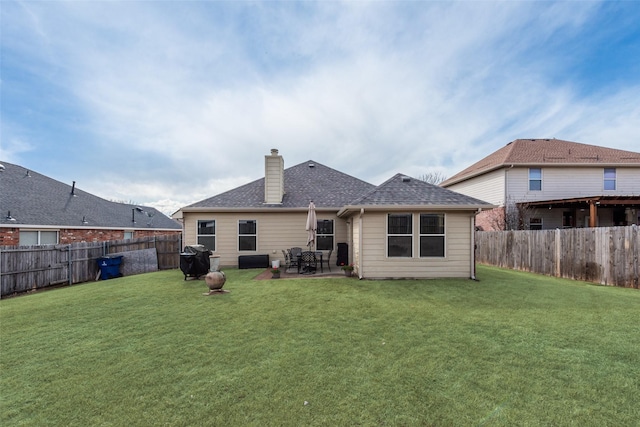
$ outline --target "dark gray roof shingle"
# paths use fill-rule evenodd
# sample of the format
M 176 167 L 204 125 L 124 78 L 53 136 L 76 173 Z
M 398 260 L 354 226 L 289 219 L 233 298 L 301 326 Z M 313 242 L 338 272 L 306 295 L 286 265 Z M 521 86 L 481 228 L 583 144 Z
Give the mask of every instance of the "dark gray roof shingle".
M 333 208 L 338 209 L 354 200 L 375 187 L 375 186 L 359 179 L 328 167 L 312 160 L 284 169 L 284 184 L 285 194 L 281 205 L 265 205 L 264 200 L 264 191 L 265 179 L 262 178 L 231 190 L 195 203 L 185 208 L 258 208 L 271 207 L 294 208 L 307 208 L 312 199 L 317 209 L 326 208 Z
M 72 186 L 14 164 L 2 162 L 4 169 L 0 174 L 0 225 L 25 225 L 71 227 L 87 227 L 167 229 L 181 230 L 180 224 L 152 207 L 141 206 L 108 201 L 76 188 L 71 195 Z M 9 211 L 15 222 L 6 218 Z M 84 225 L 83 218 L 88 222 Z
M 434 185 L 418 179 L 412 178 L 402 174 L 396 174 L 396 175 L 352 203 L 355 206 L 427 206 L 431 205 L 436 206 L 448 205 L 455 206 L 479 206 L 492 207 L 489 203 Z

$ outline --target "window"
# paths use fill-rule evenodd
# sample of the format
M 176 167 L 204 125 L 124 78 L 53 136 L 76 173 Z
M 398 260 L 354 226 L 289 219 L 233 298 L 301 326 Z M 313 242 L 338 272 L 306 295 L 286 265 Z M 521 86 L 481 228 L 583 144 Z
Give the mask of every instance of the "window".
M 614 168 L 605 168 L 604 171 L 604 190 L 616 190 L 616 169 Z
M 387 251 L 388 257 L 412 257 L 412 214 L 388 214 L 387 235 L 388 246 Z
M 542 230 L 542 219 L 540 218 L 530 218 L 529 225 L 529 229 L 532 230 Z
M 529 191 L 542 191 L 542 170 L 539 168 L 529 168 Z
M 257 225 L 255 220 L 240 220 L 238 228 L 238 247 L 239 251 L 257 251 Z
M 317 220 L 316 245 L 316 250 L 332 250 L 334 246 L 334 220 Z
M 445 257 L 445 214 L 420 214 L 420 257 Z
M 197 244 L 204 245 L 208 249 L 212 251 L 216 250 L 216 220 L 198 220 L 197 229 Z
M 125 240 L 129 239 L 133 239 L 134 237 L 134 232 L 132 231 L 124 231 L 124 238 Z
M 22 231 L 21 229 L 20 233 L 19 244 L 24 246 L 41 245 L 58 244 L 58 231 Z

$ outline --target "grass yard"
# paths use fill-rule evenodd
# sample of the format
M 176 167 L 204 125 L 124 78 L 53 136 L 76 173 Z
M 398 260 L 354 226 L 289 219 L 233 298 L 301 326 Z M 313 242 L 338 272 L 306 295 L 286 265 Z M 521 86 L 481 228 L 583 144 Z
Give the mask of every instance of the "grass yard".
M 257 270 L 226 270 L 228 295 L 202 296 L 208 290 L 203 280 L 186 282 L 178 269 L 81 285 L 0 301 L 1 339 L 0 424 L 4 426 L 159 426 L 382 426 L 550 426 L 639 426 L 640 418 L 640 294 L 639 290 L 606 287 L 480 266 L 477 273 L 480 280 L 370 281 L 344 278 L 326 278 L 254 281 Z

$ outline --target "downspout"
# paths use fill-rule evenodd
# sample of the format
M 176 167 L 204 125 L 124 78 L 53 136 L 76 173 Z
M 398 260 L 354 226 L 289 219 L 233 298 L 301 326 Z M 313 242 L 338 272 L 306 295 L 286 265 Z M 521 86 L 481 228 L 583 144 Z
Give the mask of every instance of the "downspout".
M 470 280 L 476 280 L 476 272 L 475 251 L 476 247 L 475 232 L 475 220 L 476 214 L 481 212 L 481 209 L 479 208 L 476 213 L 472 215 L 470 219 L 471 227 L 471 247 L 470 252 L 471 250 L 470 258 L 471 266 L 471 275 Z
M 358 277 L 360 280 L 363 279 L 363 252 L 362 254 L 363 246 L 363 220 L 364 208 L 361 208 L 359 219 L 359 247 L 358 264 L 359 262 L 358 269 Z

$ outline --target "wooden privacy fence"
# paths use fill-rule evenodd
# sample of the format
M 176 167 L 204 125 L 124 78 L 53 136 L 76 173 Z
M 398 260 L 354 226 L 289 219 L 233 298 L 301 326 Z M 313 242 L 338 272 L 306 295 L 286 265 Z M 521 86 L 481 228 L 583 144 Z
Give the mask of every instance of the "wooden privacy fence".
M 627 227 L 607 227 L 542 230 L 495 231 L 489 232 L 480 231 L 476 233 L 476 262 L 502 267 L 538 273 L 553 276 L 594 282 L 606 285 L 639 288 L 640 280 L 639 254 L 640 250 L 640 227 L 634 225 Z
M 179 267 L 181 246 L 181 234 L 174 234 L 104 242 L 88 242 L 60 245 L 28 246 L 14 247 L 0 247 L 0 296 L 4 296 L 64 284 L 72 284 L 96 280 L 100 270 L 97 262 L 98 258 L 111 254 L 144 250 L 154 248 L 157 255 L 158 269 L 171 269 Z

